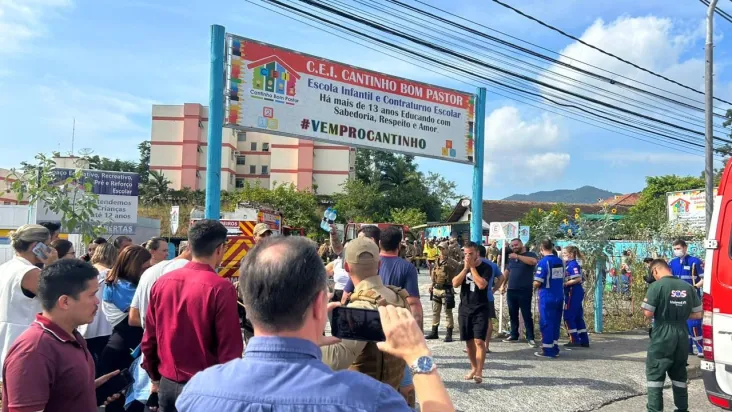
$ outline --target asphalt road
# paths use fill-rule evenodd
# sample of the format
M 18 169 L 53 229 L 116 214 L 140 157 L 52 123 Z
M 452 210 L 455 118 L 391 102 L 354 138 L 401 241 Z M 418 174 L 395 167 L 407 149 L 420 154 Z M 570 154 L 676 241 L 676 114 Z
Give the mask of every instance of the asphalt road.
M 429 341 L 439 371 L 457 409 L 461 411 L 519 412 L 524 411 L 644 411 L 646 398 L 645 360 L 648 341 L 647 334 L 641 331 L 616 334 L 591 335 L 591 348 L 562 351 L 558 359 L 543 359 L 534 356 L 535 348 L 530 348 L 526 342 L 514 343 L 504 343 L 497 339 L 490 343 L 492 353 L 487 356 L 482 385 L 462 379 L 470 369 L 463 342 Z M 701 380 L 693 380 L 690 385 L 691 411 L 719 411 L 707 402 Z M 420 279 L 426 331 L 431 327 L 431 306 L 427 291 L 429 279 L 423 269 Z M 666 410 L 673 410 L 670 388 L 667 388 Z M 690 357 L 692 373 L 698 370 L 698 359 Z M 444 313 L 439 335 L 444 337 Z M 453 313 L 457 318 L 457 308 Z

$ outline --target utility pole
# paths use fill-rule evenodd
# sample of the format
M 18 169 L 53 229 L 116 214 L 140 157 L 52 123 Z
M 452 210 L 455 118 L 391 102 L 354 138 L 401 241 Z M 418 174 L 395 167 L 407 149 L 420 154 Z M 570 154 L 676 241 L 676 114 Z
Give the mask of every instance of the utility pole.
M 714 13 L 718 0 L 710 0 L 707 12 L 707 18 L 705 50 L 706 63 L 705 68 L 705 203 L 706 225 L 707 237 L 709 238 L 710 223 L 712 219 L 714 203 L 714 181 L 713 158 L 713 79 L 713 45 Z

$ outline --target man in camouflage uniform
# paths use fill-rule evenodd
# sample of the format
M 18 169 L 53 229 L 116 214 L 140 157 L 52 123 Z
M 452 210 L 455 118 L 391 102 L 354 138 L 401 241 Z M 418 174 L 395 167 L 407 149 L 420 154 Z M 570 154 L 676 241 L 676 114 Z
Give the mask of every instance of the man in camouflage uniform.
M 405 250 L 405 258 L 408 262 L 416 267 L 418 274 L 419 272 L 419 268 L 416 262 L 417 254 L 418 252 L 416 246 L 409 242 L 405 240 L 404 242 Z
M 378 309 L 378 306 L 391 305 L 409 309 L 406 290 L 392 286 L 385 286 L 378 274 L 380 256 L 379 248 L 373 240 L 365 237 L 361 237 L 351 241 L 345 248 L 345 262 L 344 266 L 356 287 L 350 297 L 348 307 L 367 309 Z M 322 361 L 336 371 L 346 369 L 357 371 L 368 375 L 397 389 L 404 376 L 406 364 L 403 360 L 379 350 L 375 342 L 343 340 L 339 343 L 322 347 Z
M 449 247 L 448 242 L 441 242 L 438 246 L 439 256 L 431 275 L 432 285 L 429 290 L 432 302 L 433 315 L 432 318 L 432 329 L 430 334 L 426 336 L 426 339 L 439 339 L 438 332 L 442 307 L 444 300 L 446 320 L 447 320 L 445 342 L 452 342 L 452 336 L 454 325 L 454 319 L 452 310 L 455 306 L 454 290 L 452 284 L 452 280 L 461 270 L 459 262 L 449 256 Z
M 448 257 L 458 262 L 462 261 L 463 255 L 462 250 L 454 233 L 450 238 L 448 242 Z

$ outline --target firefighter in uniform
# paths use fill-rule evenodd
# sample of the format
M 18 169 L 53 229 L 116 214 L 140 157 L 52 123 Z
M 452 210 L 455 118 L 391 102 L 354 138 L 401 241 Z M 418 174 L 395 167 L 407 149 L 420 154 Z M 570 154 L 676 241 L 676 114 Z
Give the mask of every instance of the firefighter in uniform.
M 677 412 L 688 412 L 687 372 L 688 340 L 686 321 L 690 319 L 701 319 L 703 314 L 701 301 L 693 286 L 682 280 L 674 277 L 668 264 L 662 259 L 655 259 L 650 264 L 648 281 L 652 283 L 642 306 L 646 318 L 654 318 L 654 324 L 650 337 L 650 343 L 647 354 L 646 369 L 648 395 L 647 412 L 663 412 L 663 387 L 667 373 L 671 381 L 674 401 Z
M 438 332 L 442 307 L 444 301 L 446 321 L 447 320 L 445 342 L 452 342 L 452 336 L 454 325 L 454 320 L 452 311 L 455 306 L 454 290 L 452 284 L 452 280 L 461 270 L 460 264 L 455 260 L 450 257 L 448 252 L 449 248 L 448 242 L 441 242 L 438 246 L 439 255 L 431 275 L 432 284 L 430 291 L 433 312 L 432 319 L 432 329 L 430 334 L 426 336 L 426 339 L 439 339 Z
M 703 285 L 703 276 L 704 274 L 703 263 L 699 258 L 687 255 L 688 247 L 684 240 L 678 239 L 673 244 L 673 252 L 675 256 L 669 263 L 670 268 L 673 276 L 682 280 L 692 285 L 699 294 Z M 703 357 L 702 336 L 702 324 L 701 320 L 688 320 L 687 324 L 689 344 L 689 353 L 696 352 L 699 357 Z

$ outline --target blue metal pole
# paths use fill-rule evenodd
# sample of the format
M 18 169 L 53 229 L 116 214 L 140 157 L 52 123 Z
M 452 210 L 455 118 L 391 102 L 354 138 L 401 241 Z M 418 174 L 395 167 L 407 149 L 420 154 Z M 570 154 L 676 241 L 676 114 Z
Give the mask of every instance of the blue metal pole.
M 207 155 L 206 180 L 205 219 L 220 219 L 221 178 L 222 132 L 224 113 L 224 101 L 225 51 L 225 27 L 218 25 L 211 25 L 210 75 L 208 138 L 208 150 Z
M 598 259 L 598 260 L 595 266 L 596 279 L 595 286 L 595 296 L 594 319 L 594 328 L 596 333 L 603 333 L 603 297 L 605 277 L 605 268 L 606 264 L 603 259 Z
M 473 193 L 471 203 L 471 225 L 470 236 L 472 241 L 481 244 L 483 227 L 482 226 L 483 218 L 482 214 L 483 186 L 484 154 L 484 140 L 485 122 L 486 100 L 487 88 L 479 88 L 478 90 L 474 120 L 475 127 L 474 134 L 474 157 L 473 186 Z

